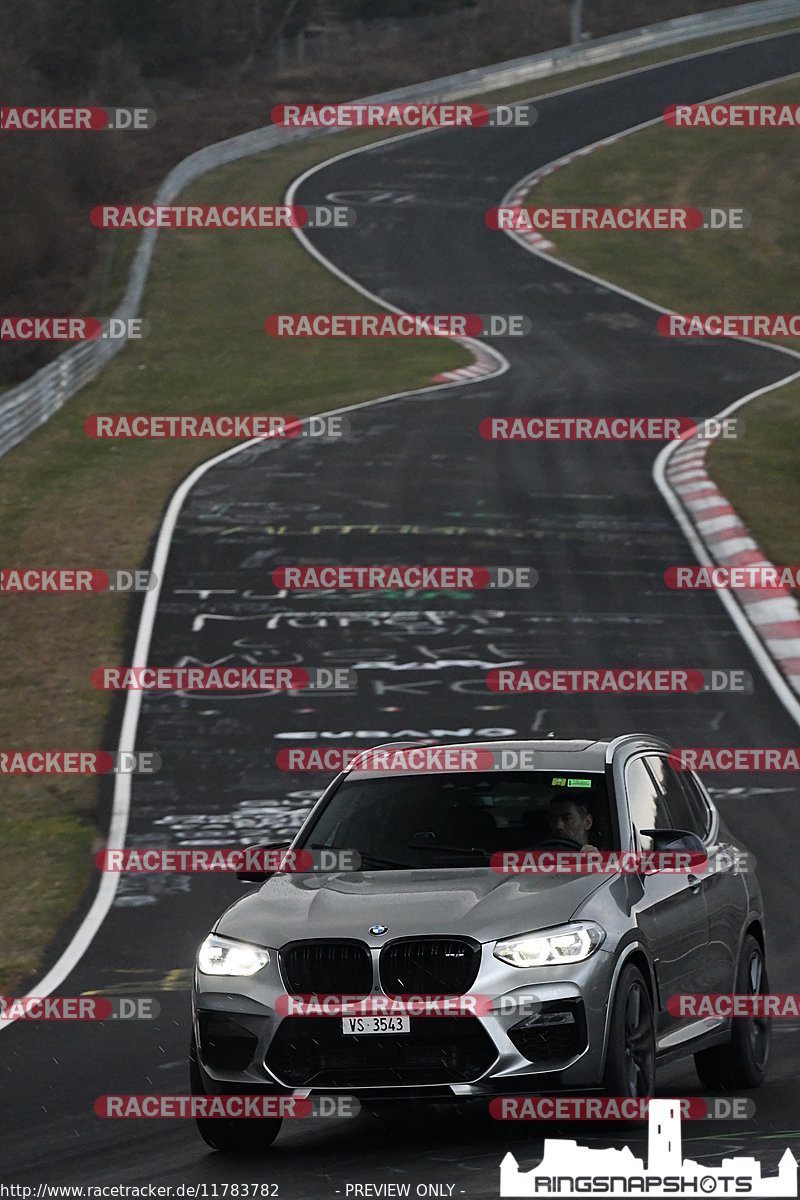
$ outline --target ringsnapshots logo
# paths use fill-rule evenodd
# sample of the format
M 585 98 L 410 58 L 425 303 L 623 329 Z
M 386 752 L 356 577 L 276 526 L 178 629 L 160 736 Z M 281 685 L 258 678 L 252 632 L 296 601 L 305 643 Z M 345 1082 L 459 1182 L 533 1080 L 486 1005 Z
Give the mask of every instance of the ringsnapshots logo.
M 796 1197 L 798 1193 L 797 1160 L 788 1148 L 781 1157 L 777 1175 L 763 1178 L 759 1163 L 752 1157 L 726 1157 L 718 1168 L 683 1158 L 681 1126 L 682 1114 L 681 1099 L 650 1099 L 648 1109 L 648 1161 L 635 1157 L 629 1147 L 615 1148 L 585 1147 L 568 1138 L 545 1139 L 540 1164 L 529 1171 L 521 1171 L 513 1154 L 507 1152 L 500 1165 L 500 1197 L 576 1196 L 600 1194 L 613 1197 L 643 1196 L 654 1197 L 729 1195 Z

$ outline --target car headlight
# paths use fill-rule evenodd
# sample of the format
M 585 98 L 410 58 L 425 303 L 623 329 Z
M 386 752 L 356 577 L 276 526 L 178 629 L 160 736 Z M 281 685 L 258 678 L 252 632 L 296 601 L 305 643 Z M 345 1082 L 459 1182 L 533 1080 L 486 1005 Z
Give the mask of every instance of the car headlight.
M 554 928 L 537 931 L 500 941 L 495 945 L 494 956 L 516 968 L 576 963 L 587 959 L 605 939 L 605 931 L 597 924 L 590 922 L 576 922 Z
M 270 962 L 270 954 L 268 950 L 251 944 L 230 939 L 213 934 L 209 934 L 200 947 L 197 959 L 197 967 L 203 974 L 225 976 L 252 976 Z

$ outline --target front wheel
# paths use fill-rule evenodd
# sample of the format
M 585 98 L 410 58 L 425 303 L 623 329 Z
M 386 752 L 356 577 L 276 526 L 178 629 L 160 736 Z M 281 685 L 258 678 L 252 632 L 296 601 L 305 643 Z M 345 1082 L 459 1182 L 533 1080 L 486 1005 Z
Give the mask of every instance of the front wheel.
M 710 1048 L 693 1055 L 700 1082 L 711 1089 L 725 1091 L 754 1088 L 764 1082 L 771 1041 L 771 1025 L 768 1017 L 733 1017 L 731 1038 L 728 1043 Z M 744 941 L 737 966 L 735 989 L 736 994 L 761 995 L 769 992 L 764 952 L 755 937 L 748 933 Z
M 653 1094 L 655 1083 L 655 1027 L 652 1004 L 645 980 L 638 968 L 631 964 L 622 968 L 614 996 L 603 1084 L 608 1095 L 633 1098 L 649 1098 Z
M 268 1148 L 276 1140 L 282 1124 L 282 1118 L 236 1118 L 196 1117 L 196 1125 L 201 1137 L 211 1148 L 224 1153 L 255 1155 Z M 189 1059 L 190 1091 L 192 1095 L 206 1095 L 198 1060 L 197 1043 L 193 1032 L 190 1045 Z

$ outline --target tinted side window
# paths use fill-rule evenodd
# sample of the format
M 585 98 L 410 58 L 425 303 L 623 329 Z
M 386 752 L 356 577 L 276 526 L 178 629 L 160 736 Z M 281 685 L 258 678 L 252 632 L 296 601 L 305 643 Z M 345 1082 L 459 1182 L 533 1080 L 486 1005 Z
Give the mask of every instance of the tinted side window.
M 664 799 L 645 765 L 643 759 L 639 758 L 628 764 L 625 773 L 625 781 L 632 821 L 637 830 L 671 828 L 671 823 Z M 651 849 L 653 840 L 648 837 L 641 837 L 641 842 L 644 849 Z
M 703 830 L 702 837 L 709 832 L 713 823 L 713 814 L 697 783 L 690 774 L 685 773 L 680 775 L 684 787 L 688 794 L 697 814 Z
M 648 756 L 647 762 L 665 798 L 673 827 L 691 832 L 703 837 L 707 830 L 707 810 L 682 774 L 672 768 L 663 756 Z

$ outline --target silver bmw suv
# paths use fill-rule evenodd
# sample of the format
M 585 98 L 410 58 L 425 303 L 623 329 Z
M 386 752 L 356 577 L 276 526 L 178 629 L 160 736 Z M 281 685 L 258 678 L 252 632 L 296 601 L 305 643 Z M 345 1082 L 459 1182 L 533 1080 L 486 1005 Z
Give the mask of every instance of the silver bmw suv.
M 763 904 L 750 857 L 726 829 L 702 782 L 690 771 L 672 769 L 666 742 L 632 733 L 609 741 L 527 741 L 450 745 L 449 754 L 398 770 L 378 768 L 376 759 L 357 759 L 330 782 L 291 844 L 296 868 L 239 876 L 258 885 L 223 913 L 200 947 L 194 973 L 190 1075 L 193 1094 L 345 1094 L 370 1102 L 401 1098 L 434 1100 L 596 1091 L 629 1098 L 652 1095 L 657 1065 L 692 1054 L 702 1083 L 711 1089 L 752 1088 L 763 1080 L 771 1035 L 766 1018 L 685 1015 L 671 996 L 767 992 Z M 204 1140 L 220 1151 L 267 1147 L 276 1137 L 282 1121 L 202 1117 L 197 1122 Z M 705 869 L 659 869 L 677 851 Z M 641 869 L 588 869 L 588 860 L 641 863 Z M 393 1015 L 420 996 L 432 1006 L 422 1015 Z

